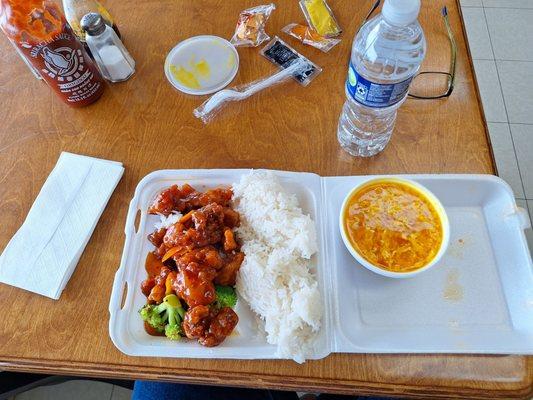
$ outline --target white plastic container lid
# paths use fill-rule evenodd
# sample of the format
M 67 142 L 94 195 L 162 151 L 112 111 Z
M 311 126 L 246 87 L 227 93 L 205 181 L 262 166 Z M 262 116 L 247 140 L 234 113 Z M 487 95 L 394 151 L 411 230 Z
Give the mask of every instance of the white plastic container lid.
M 420 0 L 385 0 L 382 10 L 382 14 L 387 21 L 395 25 L 408 25 L 416 20 L 418 16 L 420 9 L 421 4 Z
M 189 38 L 179 43 L 169 52 L 164 65 L 165 74 L 170 83 L 177 89 L 187 94 L 202 95 L 213 93 L 227 86 L 234 78 L 238 70 L 239 62 L 239 56 L 234 46 L 228 41 L 220 37 L 208 35 L 202 35 Z

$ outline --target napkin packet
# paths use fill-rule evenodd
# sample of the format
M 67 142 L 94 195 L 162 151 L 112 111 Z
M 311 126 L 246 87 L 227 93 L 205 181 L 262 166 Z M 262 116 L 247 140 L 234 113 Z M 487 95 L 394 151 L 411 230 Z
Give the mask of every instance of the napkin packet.
M 58 300 L 78 262 L 111 195 L 122 176 L 124 169 L 121 163 L 63 152 L 42 188 L 22 225 L 7 245 L 0 257 L 0 282 L 14 286 Z

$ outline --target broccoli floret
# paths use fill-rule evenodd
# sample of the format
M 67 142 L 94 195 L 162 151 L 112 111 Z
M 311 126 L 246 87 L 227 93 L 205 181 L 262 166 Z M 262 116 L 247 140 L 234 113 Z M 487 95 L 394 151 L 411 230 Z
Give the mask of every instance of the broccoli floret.
M 182 328 L 181 323 L 176 323 L 178 324 L 167 324 L 164 331 L 166 337 L 172 340 L 180 340 L 184 335 L 183 329 Z
M 178 340 L 183 333 L 182 329 L 181 322 L 185 314 L 185 312 L 178 297 L 173 294 L 171 294 L 164 297 L 163 302 L 158 305 L 145 305 L 140 311 L 142 319 L 159 332 L 164 332 L 167 337 L 173 340 Z
M 166 311 L 168 315 L 168 323 L 165 327 L 165 334 L 169 339 L 174 340 L 179 340 L 183 334 L 181 322 L 185 314 L 185 311 L 182 306 L 180 301 L 176 295 L 171 294 L 166 296 L 161 304 L 166 304 Z
M 164 330 L 167 318 L 165 314 L 160 314 L 156 306 L 151 304 L 147 304 L 139 310 L 142 319 L 148 324 L 159 332 L 163 332 Z
M 228 307 L 232 308 L 236 306 L 237 300 L 237 295 L 234 288 L 230 286 L 225 286 L 217 285 L 215 286 L 216 296 L 216 304 L 218 308 Z
M 173 294 L 171 294 L 164 297 L 163 302 L 156 307 L 161 311 L 167 314 L 167 323 L 164 330 L 166 336 L 170 339 L 175 340 L 179 340 L 183 332 L 182 329 L 181 322 L 185 314 L 185 310 L 184 310 L 178 297 Z

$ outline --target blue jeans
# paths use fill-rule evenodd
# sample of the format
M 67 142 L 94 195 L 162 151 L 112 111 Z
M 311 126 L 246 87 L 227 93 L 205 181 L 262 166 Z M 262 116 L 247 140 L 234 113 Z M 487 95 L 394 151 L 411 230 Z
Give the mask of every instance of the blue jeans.
M 240 388 L 209 386 L 168 383 L 146 381 L 135 381 L 132 400 L 298 400 L 298 395 L 294 392 Z M 366 400 L 394 400 L 387 397 L 364 397 L 340 395 L 322 394 L 318 396 L 318 400 L 353 400 L 357 399 Z
M 288 392 L 265 390 L 241 388 L 223 387 L 181 384 L 145 381 L 135 381 L 132 400 L 299 400 L 295 392 Z

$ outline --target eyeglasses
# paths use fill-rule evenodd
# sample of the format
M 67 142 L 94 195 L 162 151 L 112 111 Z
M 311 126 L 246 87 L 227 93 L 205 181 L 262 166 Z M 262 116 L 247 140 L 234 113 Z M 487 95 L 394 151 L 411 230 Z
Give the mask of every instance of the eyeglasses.
M 441 12 L 450 44 L 451 52 L 451 58 L 449 72 L 435 71 L 424 71 L 417 74 L 413 79 L 410 86 L 410 90 L 408 96 L 415 99 L 437 99 L 449 97 L 453 93 L 456 73 L 456 64 L 457 48 L 455 40 L 449 21 L 447 7 L 442 7 Z M 381 0 L 376 0 L 358 30 L 358 32 L 371 16 L 380 4 Z

